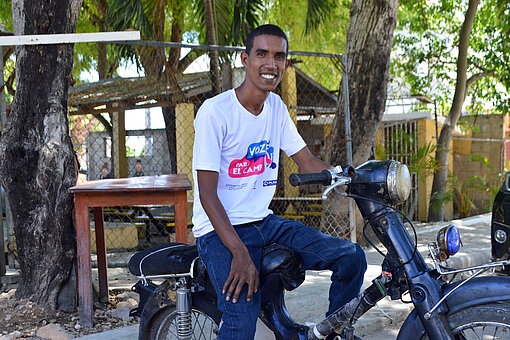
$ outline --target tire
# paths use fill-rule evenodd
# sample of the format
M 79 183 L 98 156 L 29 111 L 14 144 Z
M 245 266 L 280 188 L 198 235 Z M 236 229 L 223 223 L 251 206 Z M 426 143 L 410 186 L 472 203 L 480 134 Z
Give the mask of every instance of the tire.
M 177 312 L 175 306 L 167 308 L 158 315 L 154 321 L 150 330 L 149 339 L 154 340 L 177 340 Z M 213 316 L 208 315 L 207 313 L 193 305 L 191 314 L 192 320 L 192 333 L 191 340 L 208 340 L 217 339 L 218 335 L 219 326 L 218 322 L 214 320 Z
M 510 339 L 510 304 L 506 303 L 495 303 L 470 307 L 459 311 L 451 315 L 447 316 L 454 335 L 454 339 L 504 339 Z M 427 334 L 420 339 L 424 340 L 429 339 Z

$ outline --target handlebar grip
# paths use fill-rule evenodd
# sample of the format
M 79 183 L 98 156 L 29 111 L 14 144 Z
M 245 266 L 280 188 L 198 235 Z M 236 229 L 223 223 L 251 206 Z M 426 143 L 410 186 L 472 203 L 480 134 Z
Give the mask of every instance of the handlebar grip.
M 302 174 L 298 174 L 294 173 L 289 176 L 289 181 L 292 186 L 296 186 L 306 184 L 315 184 L 330 185 L 332 180 L 331 172 L 327 170 L 323 170 L 322 172 L 318 173 Z

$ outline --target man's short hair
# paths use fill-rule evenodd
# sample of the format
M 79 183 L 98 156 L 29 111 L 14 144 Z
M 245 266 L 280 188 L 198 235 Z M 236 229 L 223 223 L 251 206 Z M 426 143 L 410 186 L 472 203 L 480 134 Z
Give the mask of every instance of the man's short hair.
M 249 55 L 251 51 L 255 37 L 261 35 L 270 35 L 280 37 L 285 40 L 287 46 L 285 53 L 288 54 L 288 40 L 286 35 L 283 30 L 279 27 L 275 25 L 269 24 L 265 24 L 258 27 L 251 31 L 247 37 L 245 45 L 245 52 Z

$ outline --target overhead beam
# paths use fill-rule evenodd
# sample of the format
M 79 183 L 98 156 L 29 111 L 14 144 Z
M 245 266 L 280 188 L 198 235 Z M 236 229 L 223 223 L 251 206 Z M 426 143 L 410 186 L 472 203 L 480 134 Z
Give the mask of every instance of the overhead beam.
M 119 31 L 117 32 L 107 32 L 85 33 L 61 34 L 35 35 L 0 36 L 0 46 L 25 45 L 56 44 L 74 43 L 97 42 L 104 42 L 127 41 L 140 40 L 140 31 Z
M 120 108 L 107 108 L 109 107 L 101 108 L 94 108 L 90 106 L 84 105 L 72 111 L 69 111 L 69 115 L 97 114 L 102 113 L 108 113 L 117 112 Z M 172 106 L 176 104 L 169 101 L 159 101 L 155 103 L 151 103 L 136 105 L 121 105 L 122 110 L 129 110 L 149 108 L 153 107 L 168 106 Z M 77 107 L 73 105 L 70 105 L 72 108 Z

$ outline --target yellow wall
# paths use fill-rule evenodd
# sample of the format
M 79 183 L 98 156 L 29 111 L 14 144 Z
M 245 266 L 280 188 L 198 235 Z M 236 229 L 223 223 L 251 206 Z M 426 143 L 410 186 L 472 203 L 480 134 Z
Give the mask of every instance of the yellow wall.
M 179 132 L 176 137 L 177 167 L 177 172 L 180 174 L 187 174 L 193 188 L 192 160 L 194 137 L 194 128 L 193 124 L 194 120 L 194 105 L 191 103 L 180 103 L 176 105 L 175 113 L 176 115 L 176 128 Z M 187 192 L 187 198 L 189 202 L 193 200 L 194 194 L 192 189 Z M 192 215 L 192 203 L 188 203 L 188 219 L 190 219 Z
M 281 83 L 282 93 L 282 99 L 285 103 L 289 111 L 291 117 L 295 124 L 297 124 L 297 109 L 291 109 L 292 106 L 297 106 L 297 98 L 296 75 L 295 69 L 292 66 L 287 68 Z M 297 173 L 299 170 L 297 164 L 291 159 L 284 154 L 284 193 L 286 197 L 295 197 L 299 196 L 299 187 L 292 187 L 289 182 L 288 179 L 291 173 Z
M 455 136 L 459 138 L 473 138 L 477 140 L 464 140 L 454 139 L 453 142 L 455 152 L 454 157 L 454 174 L 461 183 L 475 175 L 486 180 L 496 186 L 500 185 L 500 180 L 497 175 L 504 170 L 506 160 L 503 140 L 505 136 L 505 119 L 503 115 L 497 114 L 477 116 L 475 120 L 471 117 L 461 117 L 461 121 L 465 120 L 477 127 L 476 131 L 470 131 L 460 136 Z M 473 202 L 475 206 L 471 212 L 473 214 L 479 214 L 487 211 L 488 207 L 492 205 L 492 196 L 490 192 L 484 192 L 480 190 L 476 190 L 471 192 L 469 197 Z M 491 170 L 480 162 L 471 160 L 471 155 L 479 155 L 487 159 Z M 466 186 L 462 189 L 468 189 Z
M 113 141 L 112 139 L 113 157 L 113 170 L 115 178 L 127 178 L 127 168 L 126 145 L 125 116 L 125 111 L 120 111 L 118 112 L 113 112 L 112 117 Z
M 418 182 L 419 199 L 418 216 L 420 221 L 428 221 L 428 214 L 434 174 L 431 172 L 422 176 L 421 176 Z M 418 121 L 418 147 L 422 147 L 428 143 L 436 144 L 437 142 L 435 134 L 435 124 L 433 120 L 427 119 L 422 119 Z M 451 220 L 453 215 L 453 206 L 452 201 L 447 201 L 445 207 L 445 220 Z M 450 149 L 448 164 L 449 172 L 453 171 L 453 145 Z M 438 127 L 440 130 L 441 126 Z
M 419 220 L 424 221 L 428 220 L 428 212 L 431 192 L 433 180 L 433 175 L 429 173 L 429 175 L 421 177 L 418 182 L 419 199 L 418 216 Z M 424 119 L 418 121 L 418 148 L 430 142 L 435 143 L 435 126 L 433 121 Z

